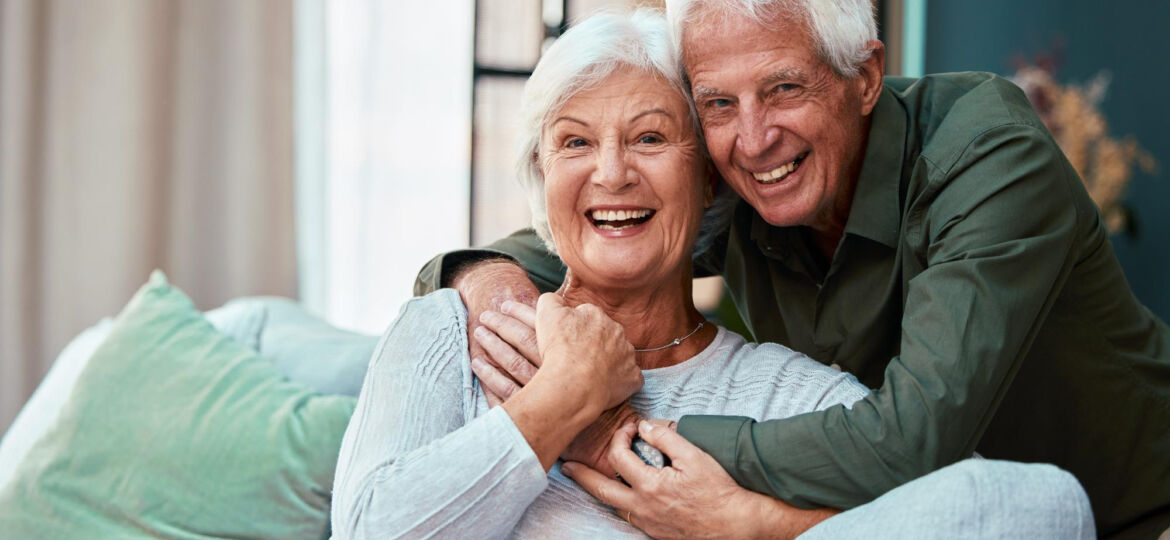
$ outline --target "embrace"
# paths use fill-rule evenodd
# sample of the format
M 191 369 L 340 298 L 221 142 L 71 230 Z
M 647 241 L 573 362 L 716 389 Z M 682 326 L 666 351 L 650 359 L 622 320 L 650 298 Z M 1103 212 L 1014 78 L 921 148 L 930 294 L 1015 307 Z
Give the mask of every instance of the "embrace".
M 695 538 L 699 537 L 906 538 L 1153 538 L 1170 534 L 1170 329 L 1134 299 L 1085 187 L 1016 86 L 989 73 L 942 74 L 915 79 L 887 78 L 870 0 L 669 0 L 666 15 L 652 10 L 596 15 L 575 25 L 545 52 L 524 90 L 518 173 L 529 194 L 533 226 L 483 249 L 443 254 L 423 268 L 415 292 L 376 349 L 341 449 L 333 495 L 334 537 Z M 758 344 L 707 321 L 690 301 L 693 276 L 720 274 Z

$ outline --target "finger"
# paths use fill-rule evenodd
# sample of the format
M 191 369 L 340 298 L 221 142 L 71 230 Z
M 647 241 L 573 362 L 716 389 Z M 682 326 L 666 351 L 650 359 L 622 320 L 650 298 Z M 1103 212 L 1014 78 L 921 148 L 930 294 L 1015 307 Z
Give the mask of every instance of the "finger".
M 489 361 L 504 370 L 508 376 L 522 385 L 527 384 L 535 374 L 537 368 L 491 330 L 484 326 L 481 326 L 474 331 L 475 340 L 485 349 Z
M 648 482 L 658 473 L 657 469 L 648 465 L 630 449 L 634 434 L 638 432 L 636 427 L 630 423 L 615 432 L 611 440 L 608 455 L 610 465 L 632 486 L 636 488 Z
M 531 328 L 535 329 L 536 313 L 536 309 L 532 306 L 519 302 L 509 300 L 503 303 L 501 307 L 502 312 L 519 320 Z
M 474 337 L 474 330 L 480 326 L 478 325 L 473 325 L 468 327 L 468 350 L 470 358 L 486 358 L 487 355 L 483 348 Z
M 503 404 L 504 400 L 497 395 L 481 384 L 481 389 L 484 395 L 490 409 Z
M 555 293 L 543 293 L 538 299 L 536 309 L 539 315 L 540 312 L 550 309 L 567 306 L 564 299 Z
M 562 466 L 562 473 L 571 478 L 593 496 L 602 502 L 621 511 L 631 510 L 635 505 L 636 501 L 636 495 L 631 489 L 615 479 L 607 476 L 581 463 L 575 462 L 565 462 Z
M 539 358 L 535 328 L 516 318 L 499 312 L 489 311 L 480 315 L 480 322 L 511 346 L 531 364 L 539 366 Z
M 471 359 L 471 367 L 486 392 L 494 393 L 502 401 L 506 400 L 521 388 L 514 381 L 505 375 L 497 368 L 478 358 Z
M 701 449 L 689 442 L 674 430 L 669 428 L 669 421 L 644 421 L 638 423 L 638 432 L 642 439 L 662 452 L 674 462 L 691 459 L 703 453 Z

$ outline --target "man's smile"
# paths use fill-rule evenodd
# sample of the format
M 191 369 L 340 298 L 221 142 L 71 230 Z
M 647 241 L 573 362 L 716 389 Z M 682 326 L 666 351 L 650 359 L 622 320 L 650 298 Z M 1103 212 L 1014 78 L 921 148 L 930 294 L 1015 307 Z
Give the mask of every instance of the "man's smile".
M 785 163 L 774 169 L 764 172 L 752 173 L 752 175 L 760 184 L 773 184 L 782 180 L 792 173 L 796 171 L 807 156 L 809 152 L 805 152 L 792 161 Z

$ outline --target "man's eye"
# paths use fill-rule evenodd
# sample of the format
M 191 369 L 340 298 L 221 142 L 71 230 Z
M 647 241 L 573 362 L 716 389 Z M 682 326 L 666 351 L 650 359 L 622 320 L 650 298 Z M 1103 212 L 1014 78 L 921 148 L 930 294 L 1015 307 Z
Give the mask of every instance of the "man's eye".
M 795 84 L 787 83 L 783 83 L 778 85 L 773 89 L 773 93 L 784 93 L 793 91 L 799 89 L 799 85 Z
M 712 99 L 707 101 L 707 105 L 711 108 L 723 108 L 727 107 L 731 105 L 731 101 L 727 99 L 718 98 L 716 99 Z

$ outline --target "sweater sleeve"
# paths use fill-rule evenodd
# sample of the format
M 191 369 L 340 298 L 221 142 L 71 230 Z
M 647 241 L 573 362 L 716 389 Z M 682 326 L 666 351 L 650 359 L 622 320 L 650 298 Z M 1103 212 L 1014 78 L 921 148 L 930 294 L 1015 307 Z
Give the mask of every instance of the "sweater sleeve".
M 537 458 L 502 407 L 475 418 L 477 389 L 467 359 L 465 312 L 455 291 L 445 290 L 408 302 L 382 339 L 371 361 L 356 409 L 342 443 L 334 487 L 332 518 L 334 538 L 428 538 L 507 537 L 534 499 L 547 487 L 547 477 Z

